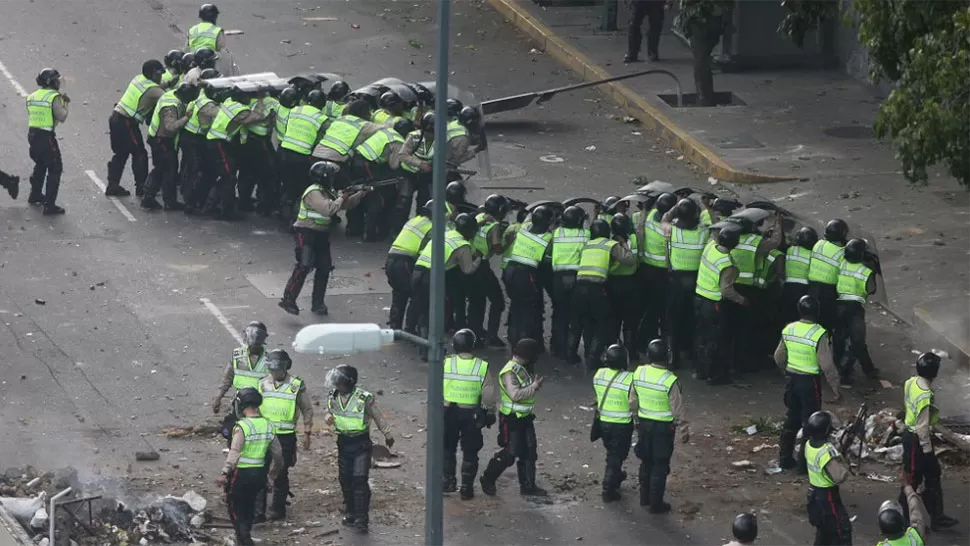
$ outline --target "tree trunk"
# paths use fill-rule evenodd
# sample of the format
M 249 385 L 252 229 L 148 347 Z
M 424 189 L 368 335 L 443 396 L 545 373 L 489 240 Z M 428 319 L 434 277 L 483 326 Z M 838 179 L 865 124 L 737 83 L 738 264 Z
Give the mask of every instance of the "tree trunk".
M 709 107 L 716 105 L 713 76 L 713 68 L 712 53 L 720 38 L 722 31 L 722 22 L 720 17 L 714 18 L 703 24 L 695 24 L 691 30 L 690 42 L 694 64 L 693 68 L 695 88 L 698 106 Z

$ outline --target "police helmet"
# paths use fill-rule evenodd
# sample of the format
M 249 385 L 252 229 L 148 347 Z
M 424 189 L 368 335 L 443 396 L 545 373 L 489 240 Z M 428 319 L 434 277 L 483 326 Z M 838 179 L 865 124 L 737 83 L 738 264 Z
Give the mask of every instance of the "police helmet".
M 609 238 L 611 235 L 610 225 L 604 220 L 600 219 L 595 219 L 590 226 L 590 239 L 603 238 Z
M 425 105 L 434 105 L 434 94 L 426 87 L 417 83 L 413 83 L 409 85 L 415 92 L 417 96 L 419 101 Z
M 371 120 L 371 105 L 365 100 L 353 100 L 343 109 L 343 115 L 349 115 L 357 117 L 363 120 Z
M 335 387 L 344 387 L 350 390 L 354 388 L 358 381 L 358 372 L 356 368 L 347 364 L 341 364 L 328 373 L 328 382 Z
M 447 184 L 445 192 L 446 201 L 455 205 L 465 203 L 465 198 L 467 194 L 467 188 L 460 182 L 454 181 Z
M 428 132 L 434 132 L 435 124 L 435 117 L 433 112 L 426 112 L 421 118 L 419 123 L 419 127 L 421 131 Z
M 827 241 L 838 243 L 842 243 L 846 240 L 848 233 L 848 227 L 845 221 L 840 219 L 834 219 L 827 223 L 824 230 L 824 236 Z
M 679 201 L 676 206 L 676 216 L 678 220 L 696 225 L 699 221 L 700 210 L 696 202 L 689 198 L 684 198 Z
M 455 333 L 453 337 L 453 348 L 456 353 L 468 353 L 472 351 L 477 341 L 477 337 L 471 329 L 463 328 Z
M 553 211 L 548 207 L 543 205 L 535 208 L 532 212 L 532 231 L 535 233 L 542 233 L 548 230 L 553 220 Z
M 257 321 L 252 321 L 243 329 L 242 336 L 244 343 L 248 346 L 260 346 L 264 344 L 268 334 L 267 328 L 264 323 Z
M 393 126 L 393 130 L 403 137 L 406 137 L 410 132 L 414 130 L 414 125 L 412 121 L 408 119 L 404 118 L 400 118 L 396 120 Z
M 448 114 L 449 119 L 457 118 L 464 106 L 462 102 L 457 99 L 449 98 L 446 102 L 447 116 Z
M 221 87 L 214 87 L 210 85 L 205 88 L 205 94 L 208 98 L 217 103 L 222 103 L 229 97 L 231 90 L 227 88 Z
M 626 214 L 615 214 L 611 221 L 611 230 L 614 235 L 625 237 L 629 236 L 633 229 L 633 225 L 631 219 Z
M 256 388 L 246 387 L 237 391 L 233 404 L 238 415 L 244 408 L 257 408 L 262 404 L 263 398 Z
M 202 5 L 199 10 L 199 18 L 203 21 L 211 23 L 215 23 L 216 19 L 219 14 L 218 8 L 213 4 L 208 3 Z
M 461 213 L 454 219 L 455 228 L 466 240 L 470 240 L 474 237 L 478 230 L 478 223 L 473 215 L 466 213 Z
M 806 226 L 797 230 L 794 236 L 794 244 L 805 249 L 812 250 L 818 241 L 818 235 L 814 228 Z
M 650 341 L 647 347 L 646 356 L 648 363 L 667 363 L 667 355 L 668 351 L 666 342 L 662 339 L 658 338 Z
M 434 205 L 434 200 L 429 200 L 423 205 L 417 206 L 416 210 L 417 214 L 423 216 L 431 218 Z
M 329 91 L 329 99 L 335 101 L 341 101 L 349 95 L 351 90 L 349 85 L 345 81 L 339 80 L 334 82 Z
M 458 120 L 460 124 L 466 127 L 476 127 L 481 120 L 481 114 L 474 108 L 465 105 L 460 111 L 458 115 Z
M 815 411 L 809 418 L 805 426 L 805 431 L 812 440 L 823 440 L 827 438 L 832 428 L 832 415 L 826 411 Z
M 608 368 L 619 370 L 627 370 L 629 363 L 629 354 L 625 347 L 621 344 L 612 344 L 605 350 L 603 357 L 603 362 Z
M 197 99 L 200 91 L 198 86 L 189 83 L 183 82 L 175 89 L 174 94 L 180 101 L 186 104 Z
M 723 217 L 730 216 L 733 212 L 735 210 L 741 207 L 740 203 L 731 199 L 721 198 L 715 198 L 711 206 L 714 210 Z
M 847 242 L 844 248 L 844 257 L 847 262 L 852 263 L 859 263 L 863 261 L 867 248 L 866 240 L 861 239 L 852 239 Z
M 677 197 L 671 193 L 662 193 L 657 199 L 654 206 L 661 216 L 674 207 L 677 203 Z
M 719 230 L 716 239 L 717 244 L 729 250 L 734 249 L 739 243 L 742 230 L 741 227 L 736 224 L 730 223 Z
M 752 544 L 756 540 L 758 533 L 758 528 L 756 515 L 751 513 L 742 513 L 735 517 L 732 524 L 732 531 L 733 535 L 738 542 L 742 544 Z
M 323 109 L 326 105 L 327 99 L 325 94 L 321 90 L 317 89 L 311 89 L 306 95 L 306 100 L 309 105 L 315 108 L 319 109 Z
M 265 358 L 267 368 L 271 371 L 276 371 L 280 370 L 287 371 L 291 368 L 292 364 L 291 358 L 285 350 L 281 349 L 274 349 L 267 354 Z
M 894 541 L 901 538 L 905 535 L 907 527 L 905 518 L 900 505 L 893 501 L 887 500 L 880 506 L 878 514 L 878 523 L 880 531 L 887 539 Z
M 193 68 L 197 66 L 197 61 L 195 53 L 188 52 L 188 53 L 183 54 L 179 62 L 182 71 L 186 73 Z M 215 68 L 206 68 L 203 73 L 207 70 L 211 70 L 215 71 Z M 217 75 L 212 77 L 218 77 Z
M 280 94 L 279 101 L 281 106 L 287 108 L 295 108 L 299 103 L 301 94 L 296 88 L 291 86 L 284 89 Z
M 60 81 L 61 75 L 56 69 L 50 68 L 44 68 L 38 75 L 35 80 L 38 86 L 47 89 L 52 89 L 57 90 L 60 86 Z
M 309 173 L 310 178 L 313 183 L 320 184 L 326 187 L 331 186 L 340 168 L 336 163 L 329 161 L 318 161 L 311 166 Z
M 819 314 L 819 303 L 817 299 L 810 295 L 804 295 L 797 301 L 797 310 L 801 319 L 814 322 L 818 320 Z
M 206 80 L 213 79 L 221 77 L 221 73 L 216 69 L 212 68 L 208 68 L 201 71 L 200 77 L 202 80 Z
M 486 198 L 483 204 L 484 211 L 495 219 L 500 220 L 504 219 L 508 212 L 509 202 L 503 195 L 493 194 Z
M 932 352 L 923 352 L 917 359 L 916 367 L 917 375 L 927 379 L 934 379 L 937 377 L 941 364 L 941 358 L 936 354 Z
M 146 78 L 156 83 L 160 82 L 161 78 L 165 71 L 163 64 L 154 58 L 143 63 L 141 74 Z
M 529 338 L 521 338 L 516 344 L 513 350 L 513 355 L 522 359 L 529 363 L 535 362 L 538 358 L 542 351 L 542 346 L 535 339 Z
M 219 58 L 218 54 L 210 48 L 200 48 L 195 52 L 194 59 L 197 65 L 201 68 L 213 68 L 215 63 Z
M 577 206 L 570 206 L 565 208 L 561 216 L 564 227 L 571 228 L 581 228 L 586 216 L 586 212 L 581 208 Z
M 619 196 L 608 196 L 603 202 L 601 207 L 605 210 L 611 210 L 619 201 Z
M 404 103 L 400 96 L 392 91 L 387 91 L 380 95 L 379 101 L 378 103 L 380 107 L 389 110 L 397 106 L 403 106 Z
M 233 101 L 243 104 L 248 104 L 252 101 L 253 97 L 253 93 L 245 90 L 239 86 L 233 86 L 231 90 L 230 96 Z
M 176 49 L 172 49 L 166 54 L 164 58 L 164 63 L 167 68 L 171 68 L 176 69 L 180 68 L 180 64 L 183 57 L 183 52 Z

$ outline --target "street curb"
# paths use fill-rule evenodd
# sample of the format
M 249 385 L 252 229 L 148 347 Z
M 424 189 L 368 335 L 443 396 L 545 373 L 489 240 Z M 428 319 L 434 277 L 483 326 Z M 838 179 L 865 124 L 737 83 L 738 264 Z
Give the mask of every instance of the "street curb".
M 921 306 L 916 306 L 913 310 L 917 321 L 917 325 L 930 342 L 933 342 L 942 346 L 944 350 L 948 352 L 952 360 L 965 369 L 970 367 L 970 349 L 966 345 L 967 341 L 954 339 L 950 336 L 946 334 L 946 328 L 936 317 L 933 313 L 925 309 Z
M 799 177 L 767 175 L 736 169 L 674 122 L 664 113 L 628 87 L 618 81 L 597 86 L 615 102 L 625 109 L 628 114 L 637 119 L 649 130 L 660 137 L 664 142 L 684 155 L 687 160 L 701 168 L 707 174 L 717 179 L 742 184 L 753 184 L 797 180 Z M 609 78 L 611 74 L 591 60 L 522 8 L 517 0 L 486 0 L 490 5 L 506 19 L 532 38 L 548 54 L 587 81 Z

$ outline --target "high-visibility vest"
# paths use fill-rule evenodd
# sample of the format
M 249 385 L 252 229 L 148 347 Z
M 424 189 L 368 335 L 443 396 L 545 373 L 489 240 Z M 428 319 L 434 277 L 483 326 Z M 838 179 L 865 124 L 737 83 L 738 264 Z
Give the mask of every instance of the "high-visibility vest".
M 246 126 L 243 135 L 250 134 L 262 137 L 268 137 L 272 128 L 271 124 L 272 120 L 269 114 L 277 112 L 280 107 L 279 101 L 272 97 L 265 97 L 263 100 L 267 115 L 263 120 L 250 125 Z
M 457 355 L 449 355 L 444 361 L 443 397 L 445 402 L 461 405 L 480 405 L 483 386 L 487 375 L 488 363 L 476 357 L 464 358 Z
M 294 108 L 289 108 L 279 105 L 276 110 L 275 131 L 278 139 L 281 140 L 285 134 L 288 117 L 290 112 Z
M 814 246 L 812 250 L 808 279 L 812 282 L 817 282 L 836 286 L 844 253 L 844 248 L 836 244 L 826 240 L 820 240 Z
M 763 258 L 759 260 L 756 268 L 756 272 L 754 280 L 754 286 L 761 288 L 766 288 L 776 280 L 774 274 L 774 264 L 777 259 L 783 255 L 780 251 L 773 249 Z
M 491 230 L 498 226 L 498 222 L 491 220 L 486 221 L 486 213 L 480 213 L 475 216 L 479 226 L 479 229 L 471 243 L 473 249 L 485 258 L 489 258 L 491 254 L 489 243 L 489 238 Z
M 499 384 L 501 397 L 499 411 L 504 415 L 509 415 L 514 412 L 517 417 L 521 418 L 530 415 L 534 412 L 535 396 L 525 400 L 517 401 L 513 401 L 509 395 L 505 387 L 503 378 L 507 373 L 512 373 L 519 388 L 524 388 L 529 386 L 532 382 L 532 376 L 523 366 L 514 360 L 510 360 L 501 370 L 499 374 Z
M 189 28 L 187 42 L 187 48 L 194 53 L 203 48 L 207 48 L 217 52 L 218 35 L 223 29 L 211 23 L 205 22 L 201 22 Z
M 552 271 L 578 271 L 582 252 L 590 237 L 588 229 L 558 227 L 553 233 L 552 243 L 553 247 L 552 254 Z
M 240 469 L 249 468 L 262 468 L 266 463 L 266 457 L 275 436 L 272 425 L 269 420 L 262 417 L 246 417 L 237 421 L 236 427 L 242 430 L 245 439 L 236 468 Z
M 639 402 L 638 417 L 642 419 L 664 422 L 672 422 L 674 418 L 670 405 L 669 392 L 677 378 L 671 371 L 649 364 L 638 366 L 633 380 L 633 384 L 638 396 Z
M 608 275 L 611 258 L 612 247 L 619 243 L 610 239 L 602 238 L 591 239 L 585 244 L 581 253 L 579 268 L 577 272 L 577 279 L 586 278 L 598 278 L 605 279 Z
M 867 282 L 873 271 L 868 267 L 862 263 L 851 263 L 843 260 L 841 265 L 836 288 L 838 296 L 838 300 L 845 301 L 853 301 L 861 303 L 865 303 L 868 299 Z
M 265 353 L 260 356 L 254 365 L 251 364 L 250 354 L 248 347 L 241 347 L 233 350 L 232 358 L 233 370 L 234 372 L 232 386 L 237 391 L 249 387 L 258 389 L 260 380 L 269 373 L 265 363 Z
M 615 215 L 616 214 L 608 213 L 600 213 L 596 215 L 596 220 L 602 220 L 611 225 L 613 219 Z
M 183 76 L 172 72 L 170 70 L 166 70 L 163 74 L 161 78 L 161 86 L 168 88 L 173 88 L 178 86 L 182 82 Z
M 345 104 L 332 101 L 327 101 L 327 102 L 323 111 L 327 117 L 333 119 L 337 118 L 341 116 L 346 106 Z
M 707 240 L 708 230 L 701 229 L 685 230 L 672 224 L 669 239 L 669 256 L 671 269 L 675 271 L 697 271 L 700 266 L 701 257 Z
M 434 148 L 433 142 L 431 142 L 427 139 L 422 137 L 421 131 L 414 131 L 408 135 L 414 141 L 419 142 L 412 154 L 415 157 L 421 160 L 430 162 L 433 158 Z M 411 173 L 416 173 L 421 170 L 406 163 L 402 163 L 402 169 Z
M 384 152 L 387 145 L 392 142 L 404 143 L 404 139 L 398 132 L 392 129 L 382 128 L 356 147 L 356 152 L 359 156 L 368 161 L 380 164 L 386 164 L 387 160 L 384 157 Z
M 548 233 L 536 234 L 526 230 L 522 230 L 517 233 L 512 252 L 509 258 L 510 262 L 514 262 L 530 267 L 537 268 L 542 260 L 552 239 L 552 234 Z
M 593 381 L 594 390 L 597 397 L 599 420 L 606 423 L 632 423 L 633 413 L 629 407 L 629 398 L 634 378 L 631 372 L 615 370 L 608 368 L 600 368 L 594 376 Z
M 26 97 L 26 106 L 28 114 L 28 127 L 32 129 L 39 129 L 49 131 L 53 131 L 56 124 L 53 113 L 53 102 L 60 95 L 58 91 L 42 88 L 33 92 Z
M 378 124 L 383 125 L 387 125 L 388 120 L 392 119 L 397 117 L 383 109 L 378 109 L 373 113 L 371 121 Z
M 232 140 L 239 132 L 242 128 L 242 124 L 237 124 L 233 131 L 229 132 L 229 126 L 236 117 L 251 110 L 250 106 L 227 98 L 221 105 L 206 135 L 207 140 L 220 140 L 228 142 Z
M 138 112 L 138 106 L 141 98 L 147 90 L 159 85 L 140 74 L 132 79 L 118 104 L 127 116 L 139 122 L 144 122 L 148 112 Z
M 214 102 L 214 101 L 205 95 L 200 93 L 198 97 L 194 102 L 193 112 L 186 124 L 183 128 L 188 132 L 197 135 L 202 134 L 207 132 L 212 121 L 206 122 L 210 125 L 204 125 L 199 116 L 199 112 L 207 105 Z
M 304 105 L 291 109 L 288 115 L 284 134 L 280 141 L 280 147 L 308 156 L 311 154 L 318 141 L 319 131 L 328 118 L 321 110 L 309 105 Z
M 617 262 L 611 262 L 609 269 L 609 276 L 629 276 L 635 274 L 637 270 L 637 265 L 635 261 L 632 265 L 624 265 Z M 634 233 L 629 233 L 628 240 L 629 249 L 635 256 L 638 252 L 638 236 Z
M 503 239 L 507 238 L 511 235 L 512 239 L 512 243 L 509 244 L 504 248 L 503 253 L 501 268 L 504 271 L 509 263 L 514 244 L 514 239 L 518 231 L 523 228 L 521 223 L 511 223 L 506 229 L 503 235 Z
M 786 253 L 785 270 L 785 282 L 796 284 L 808 284 L 808 279 L 812 253 L 810 250 L 794 245 L 788 248 Z
M 709 227 L 709 226 L 713 225 L 713 221 L 711 213 L 709 209 L 705 209 L 700 212 L 699 218 L 699 222 L 701 226 L 705 226 Z
M 458 264 L 449 264 L 450 258 L 454 251 L 461 247 L 466 246 L 470 244 L 460 233 L 454 230 L 447 230 L 445 234 L 444 247 L 445 254 L 444 259 L 446 266 L 446 271 L 456 268 Z M 416 261 L 415 266 L 430 270 L 432 263 L 432 249 L 433 245 L 429 243 L 422 250 Z
M 908 527 L 905 534 L 900 538 L 893 540 L 887 538 L 878 543 L 877 546 L 924 546 L 923 540 L 918 531 L 913 527 Z
M 817 448 L 813 447 L 810 441 L 805 443 L 804 454 L 807 463 L 809 479 L 810 484 L 814 487 L 819 488 L 831 488 L 835 486 L 835 483 L 824 469 L 825 465 L 831 460 L 838 457 L 838 452 L 832 445 L 826 442 L 821 447 Z
M 326 216 L 307 206 L 306 202 L 306 198 L 308 194 L 314 191 L 324 192 L 325 188 L 319 184 L 312 184 L 302 193 L 297 219 L 301 221 L 311 220 L 314 225 L 324 229 L 328 228 L 331 220 L 330 216 Z
M 148 130 L 149 137 L 156 137 L 160 124 L 160 113 L 166 108 L 176 108 L 176 118 L 181 118 L 184 114 L 185 110 L 185 106 L 180 99 L 175 96 L 175 91 L 171 90 L 164 93 L 159 99 L 154 110 Z
M 915 432 L 918 417 L 921 411 L 927 408 L 930 410 L 930 425 L 937 424 L 939 415 L 938 410 L 934 404 L 934 391 L 931 389 L 924 389 L 918 382 L 919 376 L 914 376 L 907 380 L 904 385 L 905 418 L 904 423 L 907 428 L 910 432 Z
M 294 434 L 296 427 L 297 396 L 304 383 L 299 377 L 291 377 L 278 387 L 266 387 L 264 382 L 260 382 L 259 387 L 263 400 L 260 410 L 260 414 L 271 422 L 276 434 Z
M 407 221 L 391 245 L 392 248 L 407 254 L 413 257 L 417 257 L 422 249 L 422 244 L 425 238 L 432 227 L 432 222 L 430 218 L 423 216 L 417 216 Z
M 753 285 L 757 268 L 756 258 L 757 254 L 757 249 L 763 239 L 762 235 L 756 234 L 747 234 L 741 238 L 739 243 L 730 253 L 735 265 L 739 269 L 739 274 L 736 284 L 741 285 Z
M 820 324 L 801 321 L 797 321 L 787 325 L 782 332 L 782 339 L 786 349 L 787 357 L 787 366 L 789 370 L 805 374 L 816 375 L 820 373 L 818 354 L 818 345 L 820 338 L 827 332 Z
M 336 393 L 328 399 L 328 410 L 334 418 L 334 426 L 338 434 L 358 434 L 369 430 L 369 423 L 365 416 L 367 402 L 373 397 L 369 392 L 356 387 L 345 404 L 340 401 L 340 395 Z
M 722 298 L 720 287 L 720 276 L 723 271 L 734 264 L 730 254 L 720 251 L 714 243 L 707 245 L 703 252 L 698 274 L 695 293 L 700 296 L 711 301 L 720 302 Z
M 655 210 L 650 210 L 644 224 L 644 237 L 645 239 L 643 252 L 641 255 L 641 262 L 654 267 L 666 268 L 666 241 L 661 222 L 652 218 L 656 215 Z
M 320 145 L 331 149 L 343 156 L 351 156 L 354 148 L 354 144 L 363 128 L 365 127 L 367 122 L 355 116 L 349 115 L 343 115 L 333 121 L 326 131 L 323 137 L 320 141 Z
M 460 137 L 467 137 L 468 133 L 467 129 L 456 120 L 451 120 L 447 125 L 447 135 L 446 140 L 450 141 L 455 138 Z

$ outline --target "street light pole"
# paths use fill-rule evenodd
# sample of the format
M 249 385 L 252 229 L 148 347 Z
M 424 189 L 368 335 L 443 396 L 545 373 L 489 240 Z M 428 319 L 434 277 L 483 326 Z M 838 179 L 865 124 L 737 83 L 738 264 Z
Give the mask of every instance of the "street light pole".
M 446 221 L 445 194 L 446 174 L 447 114 L 450 23 L 450 0 L 438 0 L 438 52 L 435 97 L 435 134 L 433 153 L 432 220 L 432 261 L 430 287 L 429 332 L 429 359 L 427 415 L 425 546 L 443 546 L 443 464 L 444 452 L 443 367 L 443 344 L 445 316 L 445 281 L 444 240 Z

